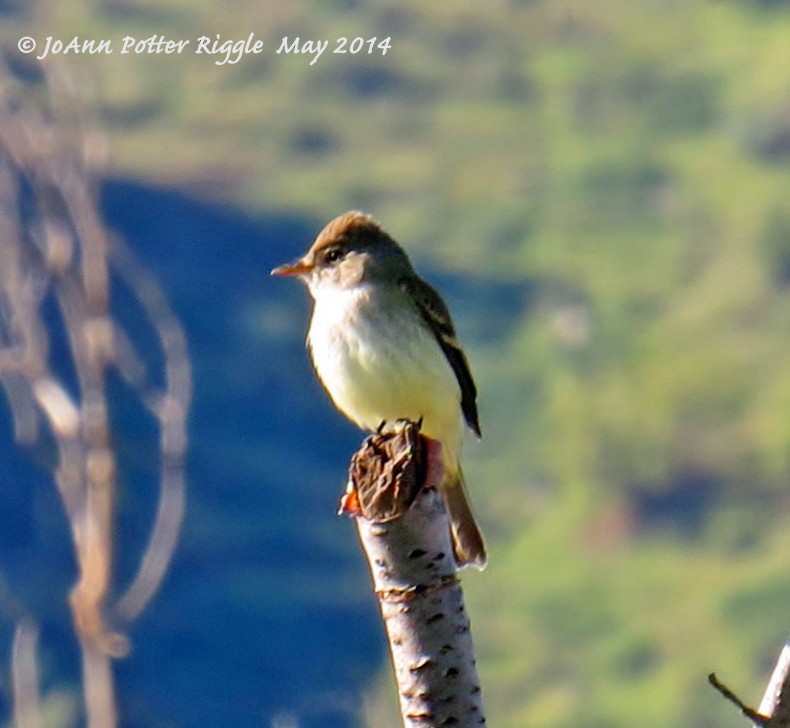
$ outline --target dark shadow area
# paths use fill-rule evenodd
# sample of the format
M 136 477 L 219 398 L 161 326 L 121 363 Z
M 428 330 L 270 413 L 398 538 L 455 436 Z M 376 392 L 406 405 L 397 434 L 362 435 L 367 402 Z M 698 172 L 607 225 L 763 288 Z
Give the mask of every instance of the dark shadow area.
M 194 368 L 195 398 L 191 429 L 188 508 L 181 544 L 162 592 L 131 634 L 135 647 L 132 657 L 118 666 L 126 725 L 269 725 L 275 714 L 292 714 L 304 728 L 352 727 L 364 688 L 383 660 L 380 627 L 351 523 L 334 515 L 343 484 L 348 454 L 356 447 L 360 435 L 332 412 L 312 374 L 302 342 L 307 310 L 304 290 L 269 278 L 268 271 L 308 243 L 316 227 L 293 216 L 248 219 L 237 211 L 198 202 L 176 192 L 112 180 L 102 191 L 108 226 L 117 229 L 162 284 L 185 327 Z M 144 456 L 149 437 L 144 414 L 129 408 L 118 416 L 126 488 L 119 521 L 132 546 L 141 543 L 153 496 L 153 469 Z M 284 314 L 293 325 L 277 332 L 256 329 L 255 312 L 265 319 L 270 309 Z M 130 575 L 140 555 L 132 549 L 118 554 L 120 574 Z

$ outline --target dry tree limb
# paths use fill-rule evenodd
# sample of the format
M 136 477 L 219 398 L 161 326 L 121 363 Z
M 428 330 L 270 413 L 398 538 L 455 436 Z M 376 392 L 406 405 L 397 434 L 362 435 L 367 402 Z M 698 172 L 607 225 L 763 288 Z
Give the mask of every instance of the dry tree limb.
M 716 689 L 728 700 L 736 705 L 747 718 L 758 728 L 787 728 L 790 724 L 790 641 L 784 647 L 778 659 L 760 705 L 756 710 L 748 706 L 726 686 L 719 681 L 714 672 L 709 675 L 709 682 Z
M 143 269 L 125 245 L 117 238 L 110 249 L 113 268 L 134 293 L 158 336 L 164 353 L 166 386 L 163 392 L 148 385 L 135 352 L 121 331 L 115 336 L 128 350 L 121 361 L 128 365 L 118 369 L 129 384 L 139 392 L 141 398 L 160 423 L 160 496 L 154 524 L 140 567 L 131 584 L 115 606 L 115 613 L 119 619 L 128 622 L 138 617 L 159 587 L 175 550 L 185 508 L 185 461 L 187 440 L 186 419 L 191 398 L 192 378 L 185 334 L 156 280 Z
M 18 443 L 35 447 L 47 432 L 56 449 L 53 475 L 71 531 L 80 576 L 70 595 L 71 614 L 81 647 L 86 720 L 88 728 L 112 728 L 117 724 L 111 660 L 128 652 L 128 640 L 113 627 L 137 617 L 159 587 L 175 548 L 184 510 L 184 456 L 186 448 L 186 423 L 191 397 L 191 374 L 183 331 L 157 283 L 138 263 L 134 255 L 108 233 L 98 212 L 95 173 L 104 149 L 92 126 L 82 87 L 62 66 L 41 64 L 41 89 L 29 94 L 0 60 L 0 251 L 0 385 L 5 391 Z M 106 381 L 112 371 L 124 378 L 156 419 L 159 428 L 160 490 L 157 515 L 138 570 L 128 590 L 113 608 L 112 604 L 116 460 L 109 415 L 111 404 Z M 110 287 L 116 277 L 123 281 L 149 320 L 131 322 L 131 327 L 150 325 L 160 345 L 164 362 L 164 383 L 154 385 L 130 332 L 111 309 Z M 50 356 L 54 326 L 66 337 L 76 387 Z M 20 654 L 30 654 L 28 632 L 18 632 Z M 60 324 L 44 313 L 45 298 L 58 309 Z
M 438 443 L 419 435 L 419 426 L 408 422 L 396 433 L 371 435 L 352 459 L 348 489 L 340 508 L 355 516 L 360 539 L 368 560 L 390 646 L 398 686 L 403 723 L 408 728 L 469 727 L 485 725 L 480 685 L 477 673 L 471 633 L 452 549 L 449 519 L 441 494 L 435 486 L 442 477 Z
M 4 204 L 15 233 L 6 241 L 4 257 L 13 267 L 2 271 L 2 293 L 11 312 L 10 324 L 18 352 L 16 371 L 22 375 L 21 395 L 32 398 L 55 440 L 59 454 L 55 476 L 69 519 L 81 576 L 71 595 L 72 614 L 80 637 L 107 654 L 116 654 L 124 650 L 124 640 L 107 627 L 102 610 L 110 587 L 115 463 L 110 441 L 105 377 L 112 360 L 112 345 L 104 334 L 109 320 L 106 259 L 106 234 L 99 223 L 92 192 L 92 183 L 77 152 L 64 139 L 74 132 L 51 125 L 49 113 L 30 103 L 21 91 L 12 105 L 9 101 L 0 110 L 0 152 L 4 166 Z M 60 382 L 49 361 L 48 324 L 40 309 L 45 291 L 50 291 L 59 305 L 78 382 L 78 399 L 74 399 Z

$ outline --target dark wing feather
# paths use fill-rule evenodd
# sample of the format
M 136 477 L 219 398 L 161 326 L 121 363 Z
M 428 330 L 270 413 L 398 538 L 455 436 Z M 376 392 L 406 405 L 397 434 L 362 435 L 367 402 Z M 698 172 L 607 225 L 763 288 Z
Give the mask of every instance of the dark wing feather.
M 416 304 L 423 319 L 435 336 L 455 374 L 461 389 L 461 404 L 463 413 L 469 427 L 481 438 L 481 433 L 476 402 L 477 390 L 465 355 L 457 340 L 452 321 L 448 309 L 439 295 L 432 287 L 417 277 L 413 276 L 402 280 L 400 284 Z

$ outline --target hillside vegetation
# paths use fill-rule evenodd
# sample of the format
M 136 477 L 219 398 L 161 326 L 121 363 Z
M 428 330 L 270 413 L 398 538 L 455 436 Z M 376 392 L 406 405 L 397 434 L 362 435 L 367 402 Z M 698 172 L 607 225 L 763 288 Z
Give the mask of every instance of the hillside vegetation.
M 485 439 L 466 447 L 467 478 L 491 548 L 491 566 L 483 575 L 464 574 L 491 726 L 502 728 L 605 728 L 638 724 L 643 728 L 738 725 L 739 716 L 705 685 L 712 669 L 756 703 L 790 625 L 790 204 L 790 6 L 781 0 L 512 2 L 432 4 L 405 2 L 260 3 L 187 0 L 115 2 L 57 4 L 35 22 L 36 36 L 146 36 L 262 38 L 265 51 L 222 66 L 190 52 L 177 57 L 84 56 L 70 60 L 96 78 L 94 93 L 111 141 L 112 175 L 177 188 L 205 201 L 234 204 L 252 218 L 285 215 L 304 217 L 311 231 L 342 210 L 358 207 L 373 213 L 446 292 L 478 380 Z M 311 67 L 308 57 L 275 54 L 282 36 L 305 38 L 391 37 L 388 54 L 324 55 Z M 239 335 L 261 347 L 267 332 L 296 341 L 303 336 L 305 312 L 263 305 L 241 323 Z M 395 699 L 383 677 L 367 708 L 369 725 L 384 726 Z M 261 275 L 278 261 L 260 250 Z M 282 243 L 295 256 L 308 238 Z M 254 316 L 281 321 L 267 329 Z M 279 457 L 259 442 L 258 454 Z

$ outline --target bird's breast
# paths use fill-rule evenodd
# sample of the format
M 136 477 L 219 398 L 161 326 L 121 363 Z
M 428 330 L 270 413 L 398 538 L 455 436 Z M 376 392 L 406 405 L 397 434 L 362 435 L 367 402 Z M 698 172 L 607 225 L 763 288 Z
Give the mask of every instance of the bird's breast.
M 461 438 L 460 389 L 454 373 L 433 334 L 407 299 L 399 298 L 400 290 L 383 296 L 372 287 L 358 286 L 354 289 L 329 291 L 317 294 L 308 337 L 308 343 L 315 368 L 324 386 L 339 409 L 360 426 L 374 431 L 383 421 L 393 422 L 400 418 L 423 419 L 423 432 L 450 445 Z

